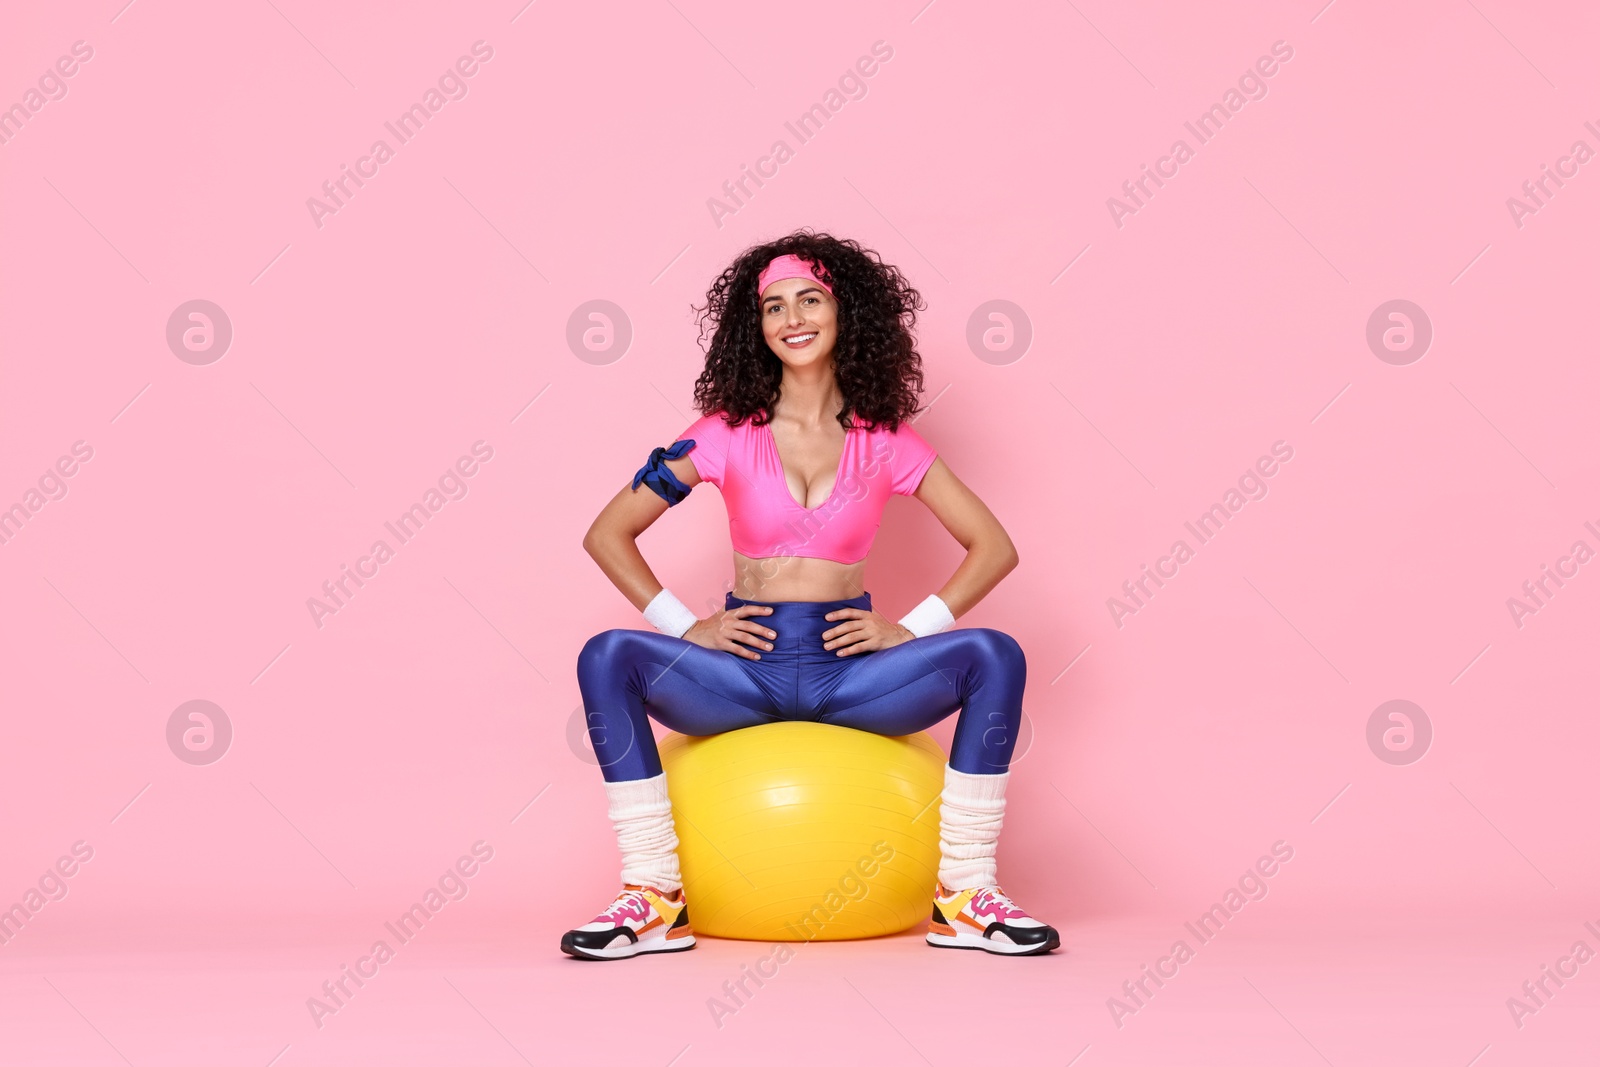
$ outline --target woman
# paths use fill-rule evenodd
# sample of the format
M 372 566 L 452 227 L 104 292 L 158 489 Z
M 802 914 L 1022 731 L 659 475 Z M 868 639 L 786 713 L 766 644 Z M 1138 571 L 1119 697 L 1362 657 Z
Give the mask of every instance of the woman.
M 1025 656 L 1015 639 L 993 628 L 947 629 L 1017 565 L 1018 554 L 1000 523 L 910 425 L 924 377 L 911 333 L 922 298 L 895 269 L 855 242 L 802 231 L 746 251 L 713 284 L 700 320 L 716 324 L 704 371 L 696 383 L 697 418 L 670 448 L 660 448 L 590 526 L 583 546 L 657 631 L 613 628 L 588 640 L 577 661 L 580 689 L 623 859 L 623 891 L 596 919 L 565 934 L 560 947 L 580 959 L 614 959 L 693 947 L 665 779 L 647 715 L 680 733 L 701 736 L 788 719 L 812 720 L 897 736 L 920 731 L 960 709 L 941 797 L 941 859 L 927 943 L 1016 955 L 1046 953 L 1059 946 L 1058 933 L 1017 906 L 998 887 L 994 860 L 1025 680 Z M 638 550 L 635 539 L 702 480 L 718 485 L 729 513 L 735 581 L 722 610 L 701 620 L 657 581 Z M 876 612 L 863 584 L 866 558 L 889 495 L 916 495 L 968 552 L 946 585 L 896 622 Z

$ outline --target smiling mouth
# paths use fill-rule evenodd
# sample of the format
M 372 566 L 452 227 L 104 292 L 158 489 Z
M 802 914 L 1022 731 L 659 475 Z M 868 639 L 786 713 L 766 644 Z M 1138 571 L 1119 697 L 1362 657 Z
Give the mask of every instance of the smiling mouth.
M 785 344 L 791 348 L 799 348 L 804 347 L 817 337 L 817 332 L 812 332 L 783 339 Z

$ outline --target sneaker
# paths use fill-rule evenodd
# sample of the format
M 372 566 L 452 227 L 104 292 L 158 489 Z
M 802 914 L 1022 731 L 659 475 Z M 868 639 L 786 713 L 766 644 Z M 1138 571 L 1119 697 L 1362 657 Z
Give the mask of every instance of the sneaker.
M 564 934 L 560 943 L 561 950 L 580 959 L 606 960 L 628 958 L 642 953 L 683 951 L 694 947 L 695 941 L 689 922 L 683 890 L 679 888 L 668 894 L 649 886 L 626 884 L 612 904 L 588 923 Z
M 926 942 L 937 947 L 978 949 L 994 953 L 1020 955 L 1045 954 L 1060 946 L 1059 934 L 1055 929 L 1030 916 L 996 886 L 986 886 L 954 891 L 947 890 L 941 882 L 937 886 Z

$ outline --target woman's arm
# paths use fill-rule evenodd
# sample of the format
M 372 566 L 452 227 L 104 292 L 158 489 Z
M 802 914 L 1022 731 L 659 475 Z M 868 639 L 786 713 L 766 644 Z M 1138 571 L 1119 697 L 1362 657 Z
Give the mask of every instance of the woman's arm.
M 596 518 L 583 538 L 583 547 L 630 602 L 642 613 L 663 589 L 637 547 L 636 539 L 669 509 L 666 501 L 642 483 L 636 491 L 629 482 L 617 493 Z M 707 648 L 730 652 L 749 659 L 760 660 L 758 649 L 771 650 L 775 633 L 753 618 L 773 613 L 771 607 L 746 603 L 730 611 L 722 609 L 693 623 L 681 638 Z M 663 463 L 682 483 L 691 489 L 703 479 L 687 455 Z
M 591 525 L 583 538 L 583 546 L 609 579 L 638 610 L 643 611 L 664 586 L 654 575 L 637 547 L 636 539 L 669 509 L 667 502 L 643 483 L 636 489 L 627 484 L 610 500 Z M 701 481 L 699 473 L 686 455 L 663 463 L 678 479 L 691 488 Z
M 914 495 L 923 502 L 967 553 L 960 565 L 937 594 L 949 608 L 952 615 L 958 618 L 984 598 L 1019 562 L 1018 552 L 1004 528 L 980 498 L 955 475 L 941 457 L 936 459 L 924 475 Z
M 958 479 L 941 458 L 936 457 L 924 474 L 914 494 L 933 512 L 951 535 L 967 550 L 965 558 L 937 595 L 949 609 L 952 616 L 959 617 L 976 604 L 1018 565 L 1018 553 L 1006 532 L 984 503 Z M 840 624 L 822 633 L 824 648 L 835 651 L 836 655 L 847 656 L 889 647 L 916 639 L 915 631 L 882 616 L 875 610 L 844 608 L 828 613 L 826 619 Z

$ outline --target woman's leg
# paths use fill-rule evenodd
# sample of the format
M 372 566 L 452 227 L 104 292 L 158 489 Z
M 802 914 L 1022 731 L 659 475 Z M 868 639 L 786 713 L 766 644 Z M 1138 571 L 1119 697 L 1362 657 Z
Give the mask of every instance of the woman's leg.
M 605 780 L 610 819 L 615 824 L 624 861 L 623 883 L 647 885 L 670 891 L 681 887 L 675 830 L 662 767 L 649 720 L 652 716 L 670 729 L 693 736 L 714 734 L 774 721 L 771 700 L 746 665 L 761 663 L 657 632 L 613 628 L 590 639 L 579 654 L 577 670 L 590 738 Z
M 678 951 L 693 946 L 676 850 L 678 845 L 665 778 L 649 720 L 652 716 L 673 730 L 690 735 L 714 734 L 774 720 L 770 701 L 758 679 L 770 681 L 774 671 L 750 671 L 758 662 L 656 632 L 613 628 L 590 639 L 579 653 L 577 671 L 590 738 L 605 780 L 609 818 L 613 822 L 623 860 L 623 890 L 611 905 L 588 923 L 564 934 L 560 945 L 567 954 L 586 959 L 621 959 L 645 952 Z
M 578 656 L 577 673 L 590 739 L 607 783 L 651 778 L 663 773 L 649 721 L 650 716 L 678 733 L 701 737 L 772 721 L 778 716 L 774 702 L 760 680 L 773 671 L 758 671 L 764 661 L 749 661 L 731 652 L 709 649 L 689 641 L 656 632 L 631 629 L 610 629 L 588 640 Z
M 839 679 L 827 695 L 821 721 L 895 736 L 923 730 L 960 709 L 941 796 L 939 881 L 927 941 L 942 947 L 978 948 L 1004 954 L 1040 954 L 1060 946 L 1057 931 L 1029 915 L 999 890 L 995 859 L 1002 824 L 1009 764 L 1020 724 L 1027 665 L 1020 645 L 1006 633 L 986 627 L 945 631 L 858 656 L 860 661 L 839 670 L 820 662 L 816 670 L 821 679 Z M 837 657 L 842 663 L 856 657 Z
M 1025 656 L 1016 639 L 996 629 L 969 628 L 929 635 L 885 649 L 859 654 L 860 661 L 836 668 L 841 676 L 827 699 L 821 721 L 889 735 L 903 735 L 925 729 L 960 709 L 941 797 L 941 843 L 940 884 L 954 890 L 997 884 L 995 857 L 1002 821 L 1009 763 L 1018 731 L 1026 672 Z
M 889 648 L 850 657 L 836 657 L 842 668 L 836 687 L 827 695 L 820 721 L 895 736 L 913 733 L 929 727 L 961 709 L 951 746 L 950 767 L 966 775 L 997 775 L 1007 771 L 1019 728 L 1026 677 L 1026 660 L 1018 641 L 1000 630 L 968 627 L 925 636 Z

